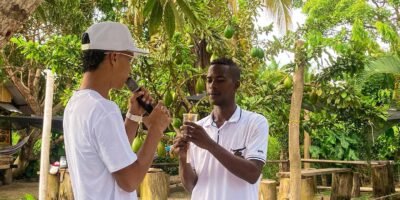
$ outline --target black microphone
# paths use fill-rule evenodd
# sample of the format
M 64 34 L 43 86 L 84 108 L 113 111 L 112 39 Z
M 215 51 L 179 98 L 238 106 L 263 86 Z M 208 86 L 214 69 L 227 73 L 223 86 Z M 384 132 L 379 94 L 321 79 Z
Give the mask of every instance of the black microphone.
M 138 84 L 137 84 L 135 80 L 134 80 L 130 77 L 129 77 L 126 82 L 126 84 L 129 90 L 133 92 L 136 92 L 141 90 L 141 86 L 140 88 Z M 140 106 L 142 106 L 146 111 L 146 112 L 150 114 L 152 112 L 153 108 L 154 107 L 150 104 L 145 103 L 142 99 L 143 95 L 142 95 L 138 97 L 137 96 L 137 100 Z

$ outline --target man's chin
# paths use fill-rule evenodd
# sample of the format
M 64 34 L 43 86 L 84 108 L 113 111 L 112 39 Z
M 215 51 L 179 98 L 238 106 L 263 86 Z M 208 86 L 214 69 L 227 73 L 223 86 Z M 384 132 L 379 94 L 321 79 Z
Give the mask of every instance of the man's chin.
M 210 98 L 209 101 L 211 105 L 216 105 L 217 106 L 221 104 L 221 102 L 216 99 Z

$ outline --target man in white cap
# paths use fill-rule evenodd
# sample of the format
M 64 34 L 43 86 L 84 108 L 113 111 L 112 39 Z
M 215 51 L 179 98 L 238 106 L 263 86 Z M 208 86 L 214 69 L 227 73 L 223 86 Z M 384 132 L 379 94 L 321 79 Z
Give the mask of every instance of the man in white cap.
M 150 167 L 158 143 L 171 120 L 168 110 L 159 102 L 148 117 L 141 118 L 145 111 L 137 102 L 138 97 L 148 103 L 152 103 L 152 99 L 145 89 L 134 93 L 129 101 L 129 109 L 124 123 L 120 110 L 116 104 L 109 100 L 109 90 L 114 89 L 121 89 L 129 76 L 130 70 L 130 63 L 135 56 L 146 53 L 146 51 L 137 48 L 127 27 L 123 24 L 112 22 L 105 22 L 92 25 L 82 36 L 83 64 L 83 76 L 79 90 L 74 92 L 67 105 L 64 112 L 64 128 L 65 146 L 69 170 L 72 182 L 74 196 L 76 200 L 88 199 L 99 200 L 137 199 L 136 190 Z M 136 155 L 131 149 L 131 144 L 136 135 L 137 128 L 142 120 L 148 129 L 148 135 L 141 149 Z

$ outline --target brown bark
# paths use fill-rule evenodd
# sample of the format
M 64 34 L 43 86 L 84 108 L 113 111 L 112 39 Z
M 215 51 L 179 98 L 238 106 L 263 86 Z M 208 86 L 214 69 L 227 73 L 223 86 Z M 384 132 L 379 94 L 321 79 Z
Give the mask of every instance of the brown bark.
M 205 68 L 209 66 L 210 64 L 210 58 L 211 56 L 206 50 L 207 43 L 205 39 L 201 39 L 197 44 L 196 42 L 196 47 L 195 49 L 198 59 L 196 64 L 202 68 Z
M 140 199 L 145 200 L 163 200 L 168 198 L 169 192 L 169 176 L 161 170 L 162 171 L 149 171 L 145 176 L 145 177 L 140 185 Z
M 277 182 L 274 180 L 263 180 L 260 182 L 259 191 L 259 200 L 277 200 Z
M 356 198 L 361 196 L 360 193 L 361 182 L 360 179 L 360 174 L 358 173 L 353 173 L 353 179 L 352 196 L 354 198 Z
M 36 115 L 41 115 L 42 113 L 42 109 L 40 106 L 40 104 L 32 94 L 36 93 L 35 91 L 31 91 L 22 81 L 19 77 L 16 76 L 12 67 L 7 67 L 6 70 L 5 70 L 8 76 L 19 91 L 26 101 L 29 106 Z M 38 84 L 35 86 L 38 87 Z
M 303 96 L 304 84 L 305 56 L 303 48 L 304 42 L 299 40 L 295 44 L 296 48 L 295 57 L 296 68 L 293 77 L 293 94 L 292 94 L 290 111 L 289 120 L 289 149 L 290 171 L 290 200 L 301 200 L 301 162 L 299 141 L 300 123 L 300 116 L 302 101 Z
M 22 147 L 18 157 L 17 158 L 14 162 L 18 167 L 14 169 L 13 170 L 13 175 L 14 177 L 18 177 L 22 175 L 25 171 L 26 168 L 31 160 L 38 159 L 34 157 L 33 149 L 34 145 L 39 138 L 41 138 L 41 133 L 39 129 L 33 129 L 31 133 L 31 137 L 30 138 L 24 146 Z
M 348 172 L 344 173 L 335 173 L 333 174 L 332 187 L 331 200 L 350 200 L 351 198 L 353 181 L 352 174 L 352 172 Z
M 47 190 L 46 199 L 47 200 L 56 200 L 58 199 L 59 189 L 59 185 L 60 185 L 59 181 L 59 177 L 58 173 L 56 174 L 48 174 Z
M 18 32 L 24 23 L 40 4 L 44 0 L 5 0 L 0 2 L 0 47 L 1 49 L 4 45 L 14 33 Z
M 287 200 L 291 198 L 289 198 L 290 186 L 290 178 L 280 178 L 279 183 L 280 183 L 279 185 L 278 200 Z
M 68 170 L 62 169 L 60 169 L 60 177 L 59 194 L 58 199 L 61 200 L 74 200 L 73 194 L 72 185 L 70 177 Z
M 314 199 L 315 195 L 317 191 L 316 184 L 314 180 L 314 177 L 305 177 L 307 178 L 302 178 L 301 181 L 302 188 L 301 189 L 301 199 Z
M 393 172 L 392 165 L 388 164 L 384 164 L 386 165 L 377 165 L 372 167 L 372 175 L 373 195 L 375 197 L 379 197 L 388 195 L 395 192 L 395 189 L 393 179 Z

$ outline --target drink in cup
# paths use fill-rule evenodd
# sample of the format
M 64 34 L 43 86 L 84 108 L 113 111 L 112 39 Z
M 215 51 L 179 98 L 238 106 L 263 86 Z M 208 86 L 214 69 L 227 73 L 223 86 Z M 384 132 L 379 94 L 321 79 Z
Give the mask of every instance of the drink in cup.
M 197 120 L 198 114 L 190 113 L 184 113 L 183 116 L 183 122 L 196 122 Z M 187 152 L 187 157 L 186 162 L 189 163 L 190 163 L 190 155 L 189 148 Z

